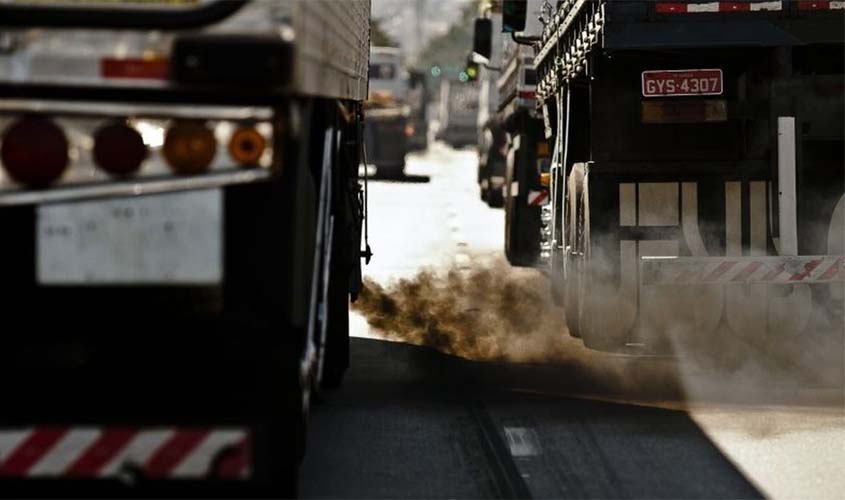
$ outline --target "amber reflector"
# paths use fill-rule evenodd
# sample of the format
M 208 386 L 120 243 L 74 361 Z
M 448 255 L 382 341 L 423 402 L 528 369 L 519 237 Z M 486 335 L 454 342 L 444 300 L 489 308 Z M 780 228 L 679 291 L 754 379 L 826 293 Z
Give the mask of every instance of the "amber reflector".
M 229 144 L 229 152 L 231 157 L 242 166 L 250 167 L 258 165 L 260 159 L 266 147 L 266 142 L 264 138 L 258 131 L 251 127 L 244 127 L 236 130 L 231 137 Z
M 212 162 L 216 153 L 217 145 L 213 132 L 202 123 L 196 122 L 177 122 L 167 131 L 164 142 L 163 151 L 165 158 L 173 171 L 179 174 L 197 174 L 206 170 Z

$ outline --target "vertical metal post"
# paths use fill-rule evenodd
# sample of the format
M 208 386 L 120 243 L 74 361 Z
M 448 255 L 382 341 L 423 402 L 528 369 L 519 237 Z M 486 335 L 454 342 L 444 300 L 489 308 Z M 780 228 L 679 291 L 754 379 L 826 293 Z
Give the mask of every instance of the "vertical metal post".
M 778 128 L 778 191 L 779 213 L 779 250 L 781 255 L 797 255 L 797 210 L 796 187 L 796 150 L 795 117 L 782 116 L 777 118 Z

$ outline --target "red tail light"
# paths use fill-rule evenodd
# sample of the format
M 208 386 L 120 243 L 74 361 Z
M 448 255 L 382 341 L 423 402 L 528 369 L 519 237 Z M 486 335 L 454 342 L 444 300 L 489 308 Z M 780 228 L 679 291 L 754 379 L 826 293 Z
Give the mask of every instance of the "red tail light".
M 68 164 L 68 142 L 62 130 L 46 118 L 37 116 L 28 116 L 18 120 L 8 127 L 3 134 L 0 155 L 4 167 L 14 181 L 32 187 L 44 187 L 61 177 Z
M 134 129 L 122 123 L 114 123 L 102 127 L 95 133 L 95 144 L 93 152 L 94 159 L 98 166 L 110 174 L 121 176 L 130 174 L 138 170 L 147 155 L 147 149 L 143 141 L 141 134 Z

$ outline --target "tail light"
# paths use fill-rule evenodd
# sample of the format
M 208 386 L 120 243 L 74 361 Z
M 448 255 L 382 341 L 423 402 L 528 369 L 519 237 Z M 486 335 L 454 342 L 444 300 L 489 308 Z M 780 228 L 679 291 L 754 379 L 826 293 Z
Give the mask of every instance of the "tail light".
M 28 116 L 18 120 L 8 127 L 4 133 L 0 150 L 0 158 L 7 172 L 14 181 L 32 187 L 44 187 L 61 177 L 69 162 L 68 149 L 68 142 L 62 130 L 47 118 L 36 116 Z
M 414 126 L 411 124 L 407 124 L 404 129 L 404 133 L 406 137 L 412 137 L 415 131 Z
M 266 148 L 266 140 L 255 128 L 249 127 L 244 127 L 236 130 L 232 135 L 228 147 L 230 155 L 239 165 L 246 167 L 257 166 Z
M 165 158 L 173 171 L 179 174 L 194 174 L 201 173 L 209 167 L 216 153 L 217 143 L 214 134 L 204 123 L 183 121 L 176 123 L 167 131 L 164 142 L 163 151 Z
M 98 166 L 110 174 L 118 176 L 128 175 L 140 169 L 141 164 L 147 156 L 147 148 L 140 133 L 136 130 L 122 123 L 114 123 L 102 127 L 95 133 L 95 143 L 93 153 L 94 159 Z
M 551 177 L 550 173 L 541 173 L 540 176 L 540 185 L 544 187 L 549 187 L 551 182 Z

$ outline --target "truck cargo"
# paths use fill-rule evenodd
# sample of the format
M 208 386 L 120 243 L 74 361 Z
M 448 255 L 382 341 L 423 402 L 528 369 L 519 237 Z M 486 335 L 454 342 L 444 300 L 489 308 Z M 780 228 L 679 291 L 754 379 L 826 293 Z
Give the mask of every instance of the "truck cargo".
M 0 223 L 5 235 L 0 254 L 5 270 L 0 291 L 5 305 L 0 376 L 6 381 L 0 427 L 0 491 L 9 496 L 141 495 L 294 496 L 312 392 L 339 385 L 348 364 L 348 305 L 361 286 L 360 251 L 363 210 L 357 174 L 362 150 L 363 101 L 368 97 L 369 0 L 335 1 L 30 1 L 0 2 L 0 31 L 7 40 L 0 58 Z

